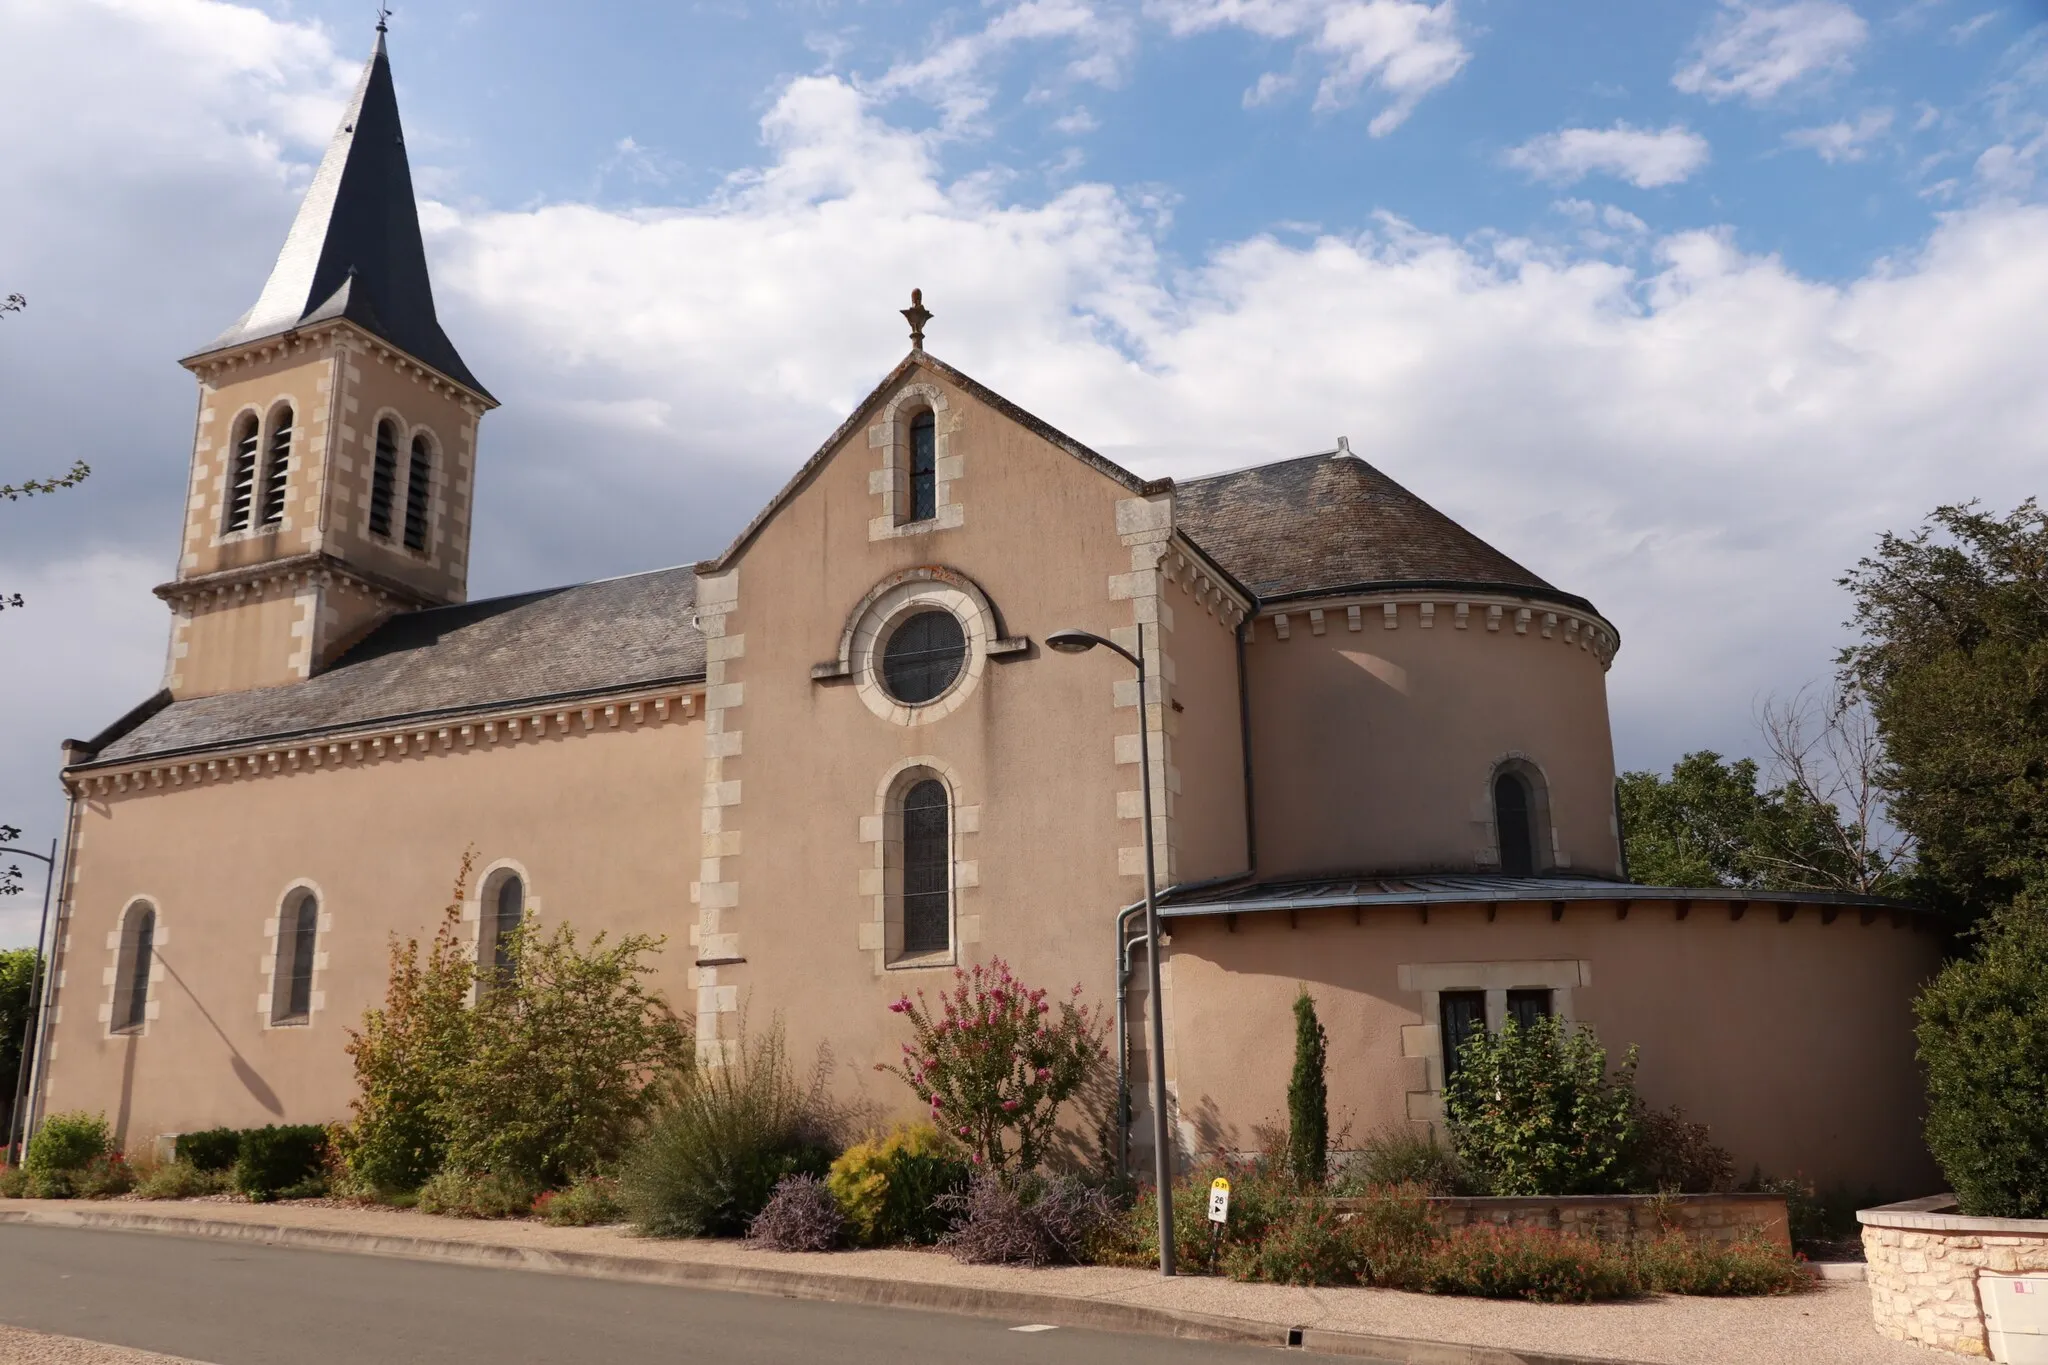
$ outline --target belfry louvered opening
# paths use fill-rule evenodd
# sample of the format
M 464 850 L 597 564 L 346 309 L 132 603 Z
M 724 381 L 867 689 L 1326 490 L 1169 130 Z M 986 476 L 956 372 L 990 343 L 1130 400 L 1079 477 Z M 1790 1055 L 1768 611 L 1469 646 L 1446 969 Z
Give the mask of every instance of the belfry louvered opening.
M 425 435 L 416 435 L 411 442 L 404 521 L 404 545 L 410 550 L 424 552 L 427 547 L 431 499 L 432 469 L 432 448 Z
M 387 540 L 392 537 L 393 507 L 396 490 L 398 434 L 394 423 L 387 420 L 379 423 L 377 430 L 368 516 L 369 530 L 376 537 Z
M 278 408 L 272 417 L 269 436 L 266 442 L 258 521 L 265 527 L 281 524 L 284 516 L 294 428 L 294 411 L 288 404 Z
M 251 524 L 256 487 L 260 424 L 254 413 L 238 418 L 231 444 L 223 529 L 230 533 L 247 530 Z

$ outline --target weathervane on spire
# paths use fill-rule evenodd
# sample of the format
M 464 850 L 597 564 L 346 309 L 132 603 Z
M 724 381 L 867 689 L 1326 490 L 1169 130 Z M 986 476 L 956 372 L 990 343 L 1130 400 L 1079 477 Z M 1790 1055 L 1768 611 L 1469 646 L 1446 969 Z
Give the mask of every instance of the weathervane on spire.
M 911 307 L 900 311 L 911 326 L 910 336 L 914 350 L 922 351 L 924 344 L 924 326 L 934 315 L 923 306 L 921 289 L 914 288 L 911 297 Z
M 377 12 L 376 32 L 383 34 L 387 32 L 387 21 L 392 12 L 386 5 L 380 3 Z

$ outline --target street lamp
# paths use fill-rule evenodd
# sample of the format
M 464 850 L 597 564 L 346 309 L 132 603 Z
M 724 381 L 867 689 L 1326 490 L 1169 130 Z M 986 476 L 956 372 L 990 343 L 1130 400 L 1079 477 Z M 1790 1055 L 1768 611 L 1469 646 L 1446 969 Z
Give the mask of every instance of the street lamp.
M 36 954 L 31 970 L 28 1017 L 24 1025 L 21 1055 L 18 1066 L 13 1105 L 10 1111 L 7 1152 L 16 1165 L 21 1158 L 15 1147 L 21 1135 L 25 1088 L 30 1068 L 30 1056 L 41 1014 L 38 987 L 42 971 L 52 885 L 56 868 L 57 842 L 53 838 L 48 856 L 24 848 L 11 851 L 46 862 L 46 880 Z
M 1168 1277 L 1176 1274 L 1172 1206 L 1171 1162 L 1168 1142 L 1167 1095 L 1164 1071 L 1164 1038 L 1161 987 L 1159 918 L 1157 914 L 1153 816 L 1150 786 L 1148 688 L 1143 625 L 1139 623 L 1136 654 L 1103 636 L 1077 629 L 1061 629 L 1045 637 L 1047 647 L 1068 654 L 1081 654 L 1101 645 L 1130 662 L 1137 669 L 1141 782 L 1145 873 L 1146 942 L 1149 980 L 1152 1108 L 1161 1274 Z

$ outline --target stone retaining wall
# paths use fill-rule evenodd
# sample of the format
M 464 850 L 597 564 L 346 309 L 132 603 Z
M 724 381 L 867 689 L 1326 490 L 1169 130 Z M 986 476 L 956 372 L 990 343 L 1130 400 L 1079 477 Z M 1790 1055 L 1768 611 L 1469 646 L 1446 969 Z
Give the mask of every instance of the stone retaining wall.
M 1859 1211 L 1875 1327 L 1881 1335 L 1979 1357 L 1989 1357 L 1989 1348 L 1976 1281 L 1980 1270 L 1997 1273 L 2048 1272 L 2048 1220 L 1970 1218 L 1957 1215 L 1955 1196 L 1947 1194 Z
M 1789 1224 L 1784 1197 L 1775 1194 L 1733 1194 L 1573 1196 L 1561 1197 L 1439 1197 L 1428 1200 L 1432 1218 L 1440 1227 L 1453 1228 L 1477 1224 L 1541 1228 L 1574 1233 L 1627 1244 L 1675 1231 L 1698 1239 L 1726 1243 L 1758 1236 L 1790 1252 Z M 1363 1201 L 1339 1201 L 1339 1205 L 1363 1206 Z

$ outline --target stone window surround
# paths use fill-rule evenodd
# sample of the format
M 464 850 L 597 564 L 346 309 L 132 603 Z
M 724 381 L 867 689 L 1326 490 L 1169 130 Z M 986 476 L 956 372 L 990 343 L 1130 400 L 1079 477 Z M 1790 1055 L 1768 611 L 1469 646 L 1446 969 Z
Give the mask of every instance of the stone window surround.
M 294 1029 L 310 1027 L 316 1017 L 325 1007 L 325 993 L 320 988 L 321 977 L 329 962 L 328 954 L 321 947 L 333 929 L 333 919 L 324 890 L 312 879 L 300 878 L 292 882 L 281 896 L 275 912 L 266 918 L 264 932 L 271 945 L 262 956 L 260 967 L 265 987 L 257 999 L 257 1009 L 265 1028 Z M 275 1014 L 276 995 L 283 972 L 284 928 L 286 912 L 295 912 L 302 893 L 313 896 L 319 908 L 315 929 L 316 939 L 308 1014 L 304 1019 L 279 1020 Z
M 1550 989 L 1554 1014 L 1568 1024 L 1576 1021 L 1573 990 L 1591 986 L 1590 962 L 1576 959 L 1400 964 L 1397 968 L 1398 989 L 1421 997 L 1419 1023 L 1400 1027 L 1402 1057 L 1423 1062 L 1424 1089 L 1406 1093 L 1406 1115 L 1411 1122 L 1441 1122 L 1445 1070 L 1439 1021 L 1440 997 L 1444 991 L 1484 990 L 1487 1030 L 1497 1032 L 1506 1016 L 1506 995 L 1514 989 Z
M 964 509 L 953 492 L 964 471 L 964 463 L 952 440 L 958 419 L 951 413 L 946 392 L 937 385 L 919 382 L 904 385 L 891 399 L 868 430 L 870 448 L 881 451 L 881 465 L 869 474 L 869 492 L 879 499 L 879 513 L 869 522 L 869 539 L 875 541 L 928 534 L 958 527 L 964 523 Z M 917 415 L 929 411 L 934 419 L 935 465 L 934 516 L 920 521 L 906 520 L 910 505 L 909 471 L 911 423 Z
M 1541 765 L 1523 750 L 1509 750 L 1500 755 L 1489 767 L 1480 799 L 1475 804 L 1474 826 L 1482 838 L 1474 860 L 1481 870 L 1499 871 L 1501 858 L 1493 784 L 1502 772 L 1511 772 L 1523 777 L 1529 786 L 1533 849 L 1536 860 L 1535 874 L 1571 869 L 1571 856 L 1561 848 L 1551 797 L 1551 785 Z
M 495 937 L 486 935 L 485 907 L 489 906 L 494 914 L 497 889 L 509 877 L 517 877 L 523 885 L 522 924 L 536 920 L 542 907 L 540 898 L 535 894 L 533 878 L 523 863 L 513 858 L 500 858 L 483 867 L 471 884 L 471 890 L 465 893 L 461 913 L 465 948 L 468 958 L 480 968 L 486 966 L 483 954 L 495 948 Z
M 107 950 L 113 955 L 113 963 L 103 971 L 103 981 L 108 993 L 99 1008 L 99 1019 L 108 1038 L 148 1036 L 152 1022 L 159 1018 L 161 1005 L 158 984 L 166 975 L 160 953 L 168 938 L 160 901 L 152 895 L 142 894 L 130 897 L 117 925 L 106 937 Z M 144 1022 L 137 1028 L 116 1028 L 113 1022 L 115 1008 L 122 1003 L 123 977 L 131 962 L 126 960 L 125 941 L 130 919 L 140 908 L 154 912 L 151 965 L 145 988 Z
M 226 427 L 227 437 L 217 478 L 210 481 L 216 485 L 217 513 L 213 518 L 212 547 L 292 531 L 290 477 L 302 468 L 307 447 L 306 426 L 296 400 L 288 393 L 277 393 L 265 404 L 247 403 L 238 409 Z M 269 441 L 280 410 L 290 410 L 293 414 L 285 513 L 278 523 L 266 527 L 258 521 Z M 225 529 L 230 509 L 237 429 L 248 416 L 256 419 L 257 443 L 250 526 L 238 531 Z
M 872 849 L 858 874 L 856 891 L 870 912 L 857 931 L 857 948 L 870 956 L 876 977 L 889 970 L 951 969 L 959 960 L 961 946 L 981 941 L 980 915 L 964 913 L 964 893 L 980 885 L 978 861 L 964 857 L 968 838 L 979 835 L 982 807 L 962 801 L 963 786 L 957 771 L 936 756 L 924 755 L 902 759 L 889 767 L 877 785 L 874 812 L 858 819 L 858 840 Z M 927 779 L 938 780 L 947 788 L 951 850 L 950 924 L 948 949 L 904 958 L 901 952 L 901 917 L 902 799 L 912 785 Z
M 989 661 L 1027 656 L 1029 639 L 1004 637 L 999 613 L 981 588 L 965 575 L 943 566 L 923 566 L 887 576 L 870 590 L 850 613 L 841 635 L 837 657 L 810 669 L 813 682 L 852 681 L 863 704 L 877 717 L 908 727 L 928 724 L 945 717 L 964 705 L 985 673 Z M 889 694 L 880 675 L 881 656 L 894 629 L 920 608 L 945 609 L 959 621 L 965 634 L 967 655 L 960 674 L 946 690 L 926 703 L 902 704 Z

